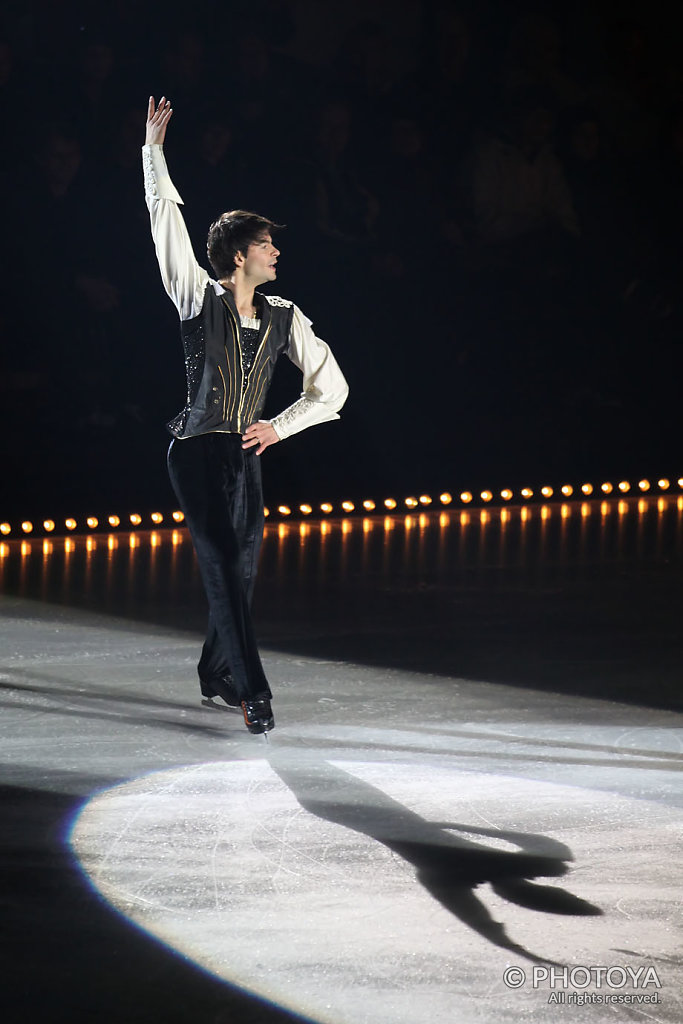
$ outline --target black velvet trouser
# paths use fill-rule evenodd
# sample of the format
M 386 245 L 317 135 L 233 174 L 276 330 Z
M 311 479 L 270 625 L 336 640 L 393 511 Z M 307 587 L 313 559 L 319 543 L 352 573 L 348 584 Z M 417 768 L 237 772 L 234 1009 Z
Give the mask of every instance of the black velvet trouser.
M 242 436 L 237 434 L 215 432 L 171 441 L 168 453 L 169 476 L 191 534 L 209 607 L 209 622 L 198 670 L 204 694 L 220 693 L 220 677 L 230 674 L 240 699 L 248 699 L 260 694 L 271 695 L 258 652 L 251 619 L 250 608 L 263 532 L 264 518 L 260 459 L 252 449 L 242 450 Z

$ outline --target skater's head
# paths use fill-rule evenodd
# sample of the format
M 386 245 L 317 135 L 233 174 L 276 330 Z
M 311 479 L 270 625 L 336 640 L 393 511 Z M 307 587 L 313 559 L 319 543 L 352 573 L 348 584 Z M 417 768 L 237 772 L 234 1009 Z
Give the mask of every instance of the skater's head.
M 241 269 L 251 276 L 262 277 L 261 283 L 275 279 L 276 273 L 275 265 L 280 252 L 273 243 L 272 233 L 283 226 L 252 212 L 241 210 L 234 210 L 222 214 L 210 227 L 207 242 L 207 252 L 210 263 L 219 280 L 230 277 L 237 269 Z

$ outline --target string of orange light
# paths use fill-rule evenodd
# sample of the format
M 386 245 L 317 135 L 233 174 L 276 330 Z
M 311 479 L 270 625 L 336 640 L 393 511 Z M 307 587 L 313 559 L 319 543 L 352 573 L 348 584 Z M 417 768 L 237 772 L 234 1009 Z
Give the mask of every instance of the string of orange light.
M 273 509 L 265 508 L 266 517 L 285 519 L 292 516 L 322 518 L 337 514 L 395 513 L 403 508 L 412 509 L 435 507 L 447 507 L 458 502 L 463 506 L 508 504 L 515 499 L 524 505 L 538 499 L 599 498 L 611 495 L 624 496 L 653 492 L 666 492 L 676 485 L 683 492 L 683 475 L 673 483 L 669 478 L 661 478 L 654 482 L 644 478 L 634 483 L 623 479 L 615 483 L 607 481 L 597 484 L 587 482 L 576 485 L 567 483 L 556 488 L 548 485 L 537 488 L 524 487 L 516 491 L 506 488 L 496 493 L 489 489 L 476 492 L 465 490 L 454 497 L 450 492 L 444 492 L 435 497 L 425 494 L 400 499 L 389 497 L 379 500 L 368 498 L 361 501 L 344 500 L 335 504 L 326 501 L 315 507 L 308 502 L 295 506 L 280 504 Z M 14 523 L 7 521 L 0 522 L 0 535 L 7 537 L 30 535 L 41 530 L 47 535 L 64 530 L 68 533 L 101 530 L 143 528 L 181 524 L 185 515 L 179 510 L 166 513 L 156 511 L 142 515 L 136 512 L 123 515 L 69 517 L 60 521 L 52 518 L 38 518 Z

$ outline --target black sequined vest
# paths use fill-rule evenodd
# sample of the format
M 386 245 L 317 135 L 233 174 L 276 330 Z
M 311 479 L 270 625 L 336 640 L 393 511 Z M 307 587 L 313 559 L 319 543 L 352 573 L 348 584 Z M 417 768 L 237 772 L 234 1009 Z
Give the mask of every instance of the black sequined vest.
M 183 438 L 214 431 L 242 433 L 261 415 L 277 358 L 287 348 L 294 306 L 288 301 L 255 293 L 255 299 L 260 308 L 260 327 L 252 362 L 248 369 L 243 364 L 242 331 L 239 314 L 231 291 L 217 295 L 210 281 L 206 289 L 201 314 L 181 323 L 181 335 L 184 348 L 187 382 L 187 397 L 183 410 L 166 425 L 174 437 Z

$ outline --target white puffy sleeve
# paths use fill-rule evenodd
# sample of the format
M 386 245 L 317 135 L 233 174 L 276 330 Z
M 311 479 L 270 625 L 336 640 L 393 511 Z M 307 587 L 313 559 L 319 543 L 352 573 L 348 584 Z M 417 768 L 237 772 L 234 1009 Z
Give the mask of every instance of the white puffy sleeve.
M 311 321 L 294 305 L 287 355 L 303 374 L 303 391 L 299 399 L 270 421 L 281 440 L 308 427 L 339 418 L 338 414 L 348 395 L 348 385 L 328 345 L 314 334 Z
M 202 307 L 206 286 L 210 279 L 208 273 L 197 263 L 185 223 L 179 208 L 184 203 L 170 178 L 161 145 L 145 145 L 142 150 L 146 202 L 150 215 L 152 235 L 155 246 L 163 283 L 166 291 L 178 310 L 181 320 L 188 320 L 199 314 Z

